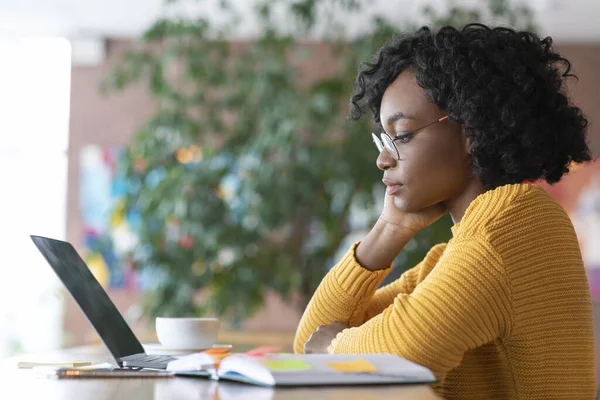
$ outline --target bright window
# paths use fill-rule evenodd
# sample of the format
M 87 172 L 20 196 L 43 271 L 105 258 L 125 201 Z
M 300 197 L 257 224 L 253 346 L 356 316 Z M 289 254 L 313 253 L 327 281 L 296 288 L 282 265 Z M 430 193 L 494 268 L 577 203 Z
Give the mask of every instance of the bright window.
M 60 347 L 62 339 L 62 313 L 61 284 L 28 236 L 34 234 L 64 239 L 66 222 L 67 153 L 70 98 L 71 50 L 68 41 L 57 38 L 0 39 L 0 53 L 2 57 L 0 64 L 0 312 L 0 358 L 23 351 L 36 351 Z

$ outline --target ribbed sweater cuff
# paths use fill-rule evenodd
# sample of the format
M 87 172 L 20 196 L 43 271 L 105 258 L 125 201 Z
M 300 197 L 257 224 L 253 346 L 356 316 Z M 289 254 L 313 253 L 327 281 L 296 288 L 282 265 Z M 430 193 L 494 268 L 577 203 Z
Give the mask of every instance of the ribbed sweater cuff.
M 355 242 L 343 258 L 335 267 L 333 271 L 333 275 L 339 287 L 347 294 L 352 297 L 361 298 L 374 293 L 383 280 L 391 270 L 391 266 L 382 270 L 372 271 L 362 267 L 356 258 L 355 254 L 356 248 L 360 242 Z
M 328 354 L 336 354 L 336 348 L 337 348 L 340 341 L 344 335 L 350 332 L 353 328 L 347 328 L 349 329 L 345 329 L 337 334 L 330 344 L 327 349 Z

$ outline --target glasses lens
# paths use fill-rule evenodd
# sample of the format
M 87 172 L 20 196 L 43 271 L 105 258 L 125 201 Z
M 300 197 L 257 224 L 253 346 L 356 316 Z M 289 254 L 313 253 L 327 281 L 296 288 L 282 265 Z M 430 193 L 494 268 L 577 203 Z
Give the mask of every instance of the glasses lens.
M 379 152 L 381 152 L 384 148 L 384 146 L 379 138 L 373 133 L 372 134 L 373 142 L 374 142 Z
M 396 159 L 399 159 L 399 154 L 397 149 L 390 136 L 385 133 L 382 133 L 381 136 L 384 146 L 389 153 L 393 157 Z

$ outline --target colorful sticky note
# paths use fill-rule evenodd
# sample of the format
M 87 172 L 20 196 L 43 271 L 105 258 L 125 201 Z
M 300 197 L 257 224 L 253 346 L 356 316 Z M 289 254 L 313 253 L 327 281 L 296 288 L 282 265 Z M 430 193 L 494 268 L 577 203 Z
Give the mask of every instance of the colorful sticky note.
M 212 348 L 202 351 L 202 353 L 214 355 L 217 354 L 225 354 L 230 352 L 231 350 L 231 348 L 223 347 L 214 347 L 216 348 Z
M 267 354 L 274 353 L 280 350 L 282 348 L 279 346 L 262 346 L 253 349 L 245 353 L 247 356 L 256 357 L 262 357 Z
M 271 370 L 275 372 L 294 371 L 307 371 L 313 369 L 310 365 L 303 361 L 295 359 L 290 359 L 286 360 L 280 360 L 264 361 L 260 363 L 265 366 Z
M 364 359 L 354 359 L 356 360 L 342 362 L 328 363 L 327 365 L 331 368 L 338 372 L 351 373 L 369 373 L 376 372 L 377 368 L 366 360 Z

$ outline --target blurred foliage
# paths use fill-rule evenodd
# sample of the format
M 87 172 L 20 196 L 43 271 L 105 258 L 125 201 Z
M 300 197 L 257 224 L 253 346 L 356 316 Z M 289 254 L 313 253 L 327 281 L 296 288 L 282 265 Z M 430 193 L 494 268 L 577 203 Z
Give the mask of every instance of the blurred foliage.
M 172 14 L 155 22 L 105 79 L 104 90 L 120 91 L 135 83 L 145 85 L 156 102 L 156 113 L 136 134 L 120 166 L 129 183 L 123 213 L 134 211 L 141 216 L 139 226 L 135 227 L 140 243 L 131 253 L 137 267 L 152 271 L 159 278 L 148 294 L 147 311 L 150 316 L 189 316 L 213 313 L 239 321 L 262 308 L 266 292 L 274 291 L 288 301 L 295 297 L 297 307 L 304 307 L 352 230 L 370 228 L 381 208 L 377 195 L 384 192 L 380 171 L 375 167 L 376 149 L 372 142 L 370 121 L 349 122 L 347 115 L 348 101 L 358 66 L 401 29 L 416 29 L 414 22 L 391 26 L 382 16 L 373 16 L 372 30 L 347 40 L 342 22 L 355 15 L 364 16 L 370 2 L 358 0 L 263 0 L 255 2 L 251 12 L 237 10 L 231 1 L 219 1 L 223 23 L 212 22 L 207 17 Z M 484 16 L 498 17 L 523 26 L 530 26 L 531 14 L 526 8 L 511 8 L 506 0 L 491 0 L 481 9 L 463 9 L 451 3 L 442 11 L 426 8 L 423 15 L 434 26 L 478 21 Z M 432 245 L 449 239 L 451 220 L 447 216 L 419 234 L 399 257 L 391 280 L 420 261 Z M 229 41 L 230 37 L 247 18 L 256 20 L 259 31 L 252 41 Z M 351 225 L 354 210 L 363 210 L 363 219 Z M 197 300 L 198 289 L 205 289 L 208 295 L 202 302 Z M 187 1 L 170 1 L 165 7 L 180 6 Z M 319 45 L 309 39 L 319 30 Z

